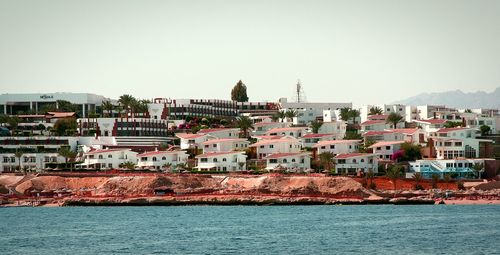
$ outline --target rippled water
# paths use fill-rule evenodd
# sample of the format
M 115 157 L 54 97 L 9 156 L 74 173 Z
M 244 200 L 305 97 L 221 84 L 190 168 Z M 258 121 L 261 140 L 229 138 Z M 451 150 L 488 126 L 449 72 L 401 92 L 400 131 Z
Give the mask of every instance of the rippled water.
M 173 207 L 73 207 L 51 208 L 0 208 L 0 254 L 350 254 L 500 254 L 500 205 L 470 206 L 387 206 L 278 206 L 274 207 L 242 206 L 195 206 Z

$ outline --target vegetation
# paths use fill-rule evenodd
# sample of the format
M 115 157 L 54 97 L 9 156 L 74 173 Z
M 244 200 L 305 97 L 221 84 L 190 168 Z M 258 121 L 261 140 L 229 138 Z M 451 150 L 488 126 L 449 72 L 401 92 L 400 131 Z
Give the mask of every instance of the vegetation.
M 63 146 L 58 150 L 58 154 L 63 157 L 65 158 L 65 164 L 67 168 L 69 158 L 70 159 L 74 159 L 77 155 L 77 153 L 76 152 L 71 150 L 70 147 L 66 146 Z M 69 170 L 73 170 L 73 165 L 71 165 L 71 169 Z
M 475 173 L 475 177 L 479 179 L 480 177 L 481 179 L 481 175 L 484 170 L 484 164 L 480 163 L 476 163 L 473 165 L 473 169 Z
M 486 125 L 482 125 L 481 127 L 480 125 L 480 131 L 482 136 L 484 136 L 490 133 L 491 132 L 491 128 L 490 127 Z
M 360 112 L 357 110 L 349 108 L 341 108 L 340 111 L 340 116 L 341 120 L 346 121 L 353 120 L 351 121 L 355 122 L 355 119 L 360 116 Z
M 450 128 L 461 127 L 463 123 L 461 122 L 447 121 L 444 125 L 445 128 Z
M 447 189 L 448 187 L 449 181 L 450 183 L 452 179 L 450 174 L 444 174 L 443 179 L 446 184 Z
M 114 105 L 108 100 L 109 101 L 104 101 L 102 102 L 102 106 L 103 116 L 106 117 L 110 117 L 112 116 L 112 112 L 114 108 Z
M 397 186 L 397 180 L 401 177 L 403 170 L 403 166 L 399 165 L 393 165 L 393 166 L 386 170 L 386 176 L 390 179 L 393 184 L 394 190 L 396 190 Z
M 423 179 L 423 175 L 419 172 L 418 172 L 414 173 L 414 174 L 412 178 L 414 180 L 415 184 L 414 188 L 416 189 L 414 190 L 422 190 L 424 189 L 422 185 L 420 184 Z
M 375 173 L 370 168 L 366 174 L 367 184 L 368 188 L 372 189 L 376 189 L 376 185 L 374 181 Z
M 56 135 L 61 136 L 70 136 L 75 134 L 77 127 L 76 119 L 74 118 L 61 118 L 63 119 L 58 119 L 54 125 L 53 131 L 54 131 Z
M 280 110 L 282 111 L 278 111 L 274 116 L 273 114 L 273 120 L 278 120 L 282 121 L 284 120 L 286 116 L 284 111 Z
M 346 131 L 345 135 L 343 139 L 346 140 L 358 140 L 362 139 L 362 135 L 358 133 L 356 132 L 358 131 Z
M 240 116 L 237 120 L 237 127 L 240 128 L 244 138 L 248 138 L 249 136 L 249 130 L 254 128 L 253 125 L 252 121 L 249 117 L 245 116 Z
M 422 158 L 420 147 L 419 145 L 416 145 L 412 143 L 406 142 L 401 144 L 401 148 L 402 154 L 399 160 L 404 161 L 414 161 Z
M 379 115 L 383 114 L 383 110 L 379 107 L 371 107 L 369 110 L 368 116 L 369 115 Z
M 320 131 L 319 130 L 323 124 L 323 123 L 318 121 L 315 121 L 311 122 L 311 128 L 313 133 L 316 134 Z
M 289 122 L 293 122 L 293 118 L 297 117 L 298 115 L 297 111 L 292 109 L 290 109 L 285 112 L 285 116 Z
M 131 95 L 125 94 L 121 96 L 120 95 L 118 102 L 123 108 L 126 112 L 127 117 L 130 111 L 130 109 L 131 105 L 137 100 Z
M 328 152 L 324 152 L 319 154 L 319 159 L 320 163 L 322 166 L 324 170 L 330 171 L 332 168 L 333 164 L 333 160 L 334 156 L 332 153 Z
M 393 112 L 391 113 L 390 113 L 386 120 L 386 123 L 390 123 L 392 124 L 394 129 L 396 129 L 398 123 L 402 122 L 403 118 L 400 114 Z
M 18 150 L 17 148 L 14 154 L 18 161 L 18 170 L 21 171 L 21 157 L 22 157 L 24 153 L 22 148 L 18 148 Z
M 135 163 L 128 161 L 126 162 L 125 162 L 121 164 L 120 165 L 121 168 L 124 168 L 130 170 L 134 170 L 135 168 Z
M 432 180 L 432 187 L 433 189 L 437 189 L 438 187 L 438 182 L 440 178 L 441 177 L 437 174 L 432 174 L 431 178 Z
M 247 88 L 245 84 L 240 80 L 238 82 L 233 88 L 231 92 L 231 100 L 239 102 L 248 102 L 249 99 L 247 95 Z

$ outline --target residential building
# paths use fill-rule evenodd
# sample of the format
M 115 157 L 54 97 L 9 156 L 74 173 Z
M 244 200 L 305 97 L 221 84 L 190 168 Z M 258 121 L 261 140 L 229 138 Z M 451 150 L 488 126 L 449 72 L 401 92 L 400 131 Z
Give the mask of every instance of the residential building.
M 77 166 L 81 168 L 92 169 L 114 169 L 119 168 L 124 163 L 128 162 L 137 163 L 137 152 L 132 151 L 129 149 L 105 149 L 101 150 L 94 150 L 87 152 L 83 153 L 83 162 Z
M 401 144 L 405 143 L 403 142 L 405 141 L 385 141 L 383 142 L 378 142 L 368 147 L 372 149 L 374 154 L 378 155 L 380 161 L 389 161 L 393 160 L 392 157 L 395 153 L 401 150 Z
M 265 135 L 276 136 L 276 135 L 283 136 L 290 136 L 298 139 L 307 133 L 307 128 L 305 127 L 289 127 L 287 128 L 276 128 L 268 130 L 265 134 Z
M 346 131 L 347 127 L 347 123 L 343 121 L 332 121 L 330 122 L 323 122 L 321 126 L 318 130 L 319 135 L 320 134 L 335 134 L 335 140 L 339 140 L 344 138 L 345 136 Z
M 246 169 L 246 160 L 247 156 L 241 151 L 233 151 L 231 152 L 212 152 L 206 153 L 196 156 L 197 161 L 197 165 L 195 168 L 201 171 L 240 171 Z
M 174 167 L 179 164 L 185 164 L 187 161 L 189 155 L 184 151 L 175 150 L 177 151 L 152 151 L 143 153 L 137 155 L 138 162 L 137 165 L 139 168 L 154 169 L 159 170 L 165 168 L 168 164 L 170 167 Z
M 249 146 L 250 148 L 254 148 L 256 150 L 256 154 L 258 159 L 262 159 L 272 154 L 281 153 L 295 153 L 300 152 L 302 147 L 300 141 L 292 137 L 285 137 L 280 139 L 262 140 Z
M 336 140 L 337 138 L 336 134 L 317 134 L 311 133 L 303 136 L 300 139 L 303 145 L 303 147 L 310 148 L 311 148 L 319 142 L 321 141 L 325 141 Z
M 321 141 L 312 147 L 317 150 L 316 151 L 317 156 L 318 155 L 325 152 L 330 153 L 331 153 L 335 156 L 341 154 L 347 154 L 354 153 L 359 151 L 359 146 L 361 142 L 361 140 L 332 140 L 328 141 Z
M 416 172 L 421 173 L 424 178 L 430 179 L 435 174 L 442 178 L 447 174 L 454 178 L 474 178 L 478 175 L 474 169 L 474 164 L 481 164 L 485 165 L 485 161 L 492 160 L 494 159 L 423 159 L 421 160 L 417 160 L 414 162 L 410 162 L 409 170 L 406 174 L 406 178 L 411 178 Z
M 336 173 L 341 174 L 345 173 L 348 174 L 356 174 L 359 172 L 367 173 L 371 169 L 374 173 L 378 173 L 378 155 L 369 153 L 350 153 L 346 154 L 340 154 L 334 157 L 334 161 L 336 168 Z
M 241 138 L 225 138 L 223 139 L 211 139 L 201 143 L 201 147 L 203 148 L 203 153 L 216 152 L 223 152 L 241 150 L 245 150 L 247 149 L 249 145 L 249 141 L 247 139 Z
M 485 139 L 477 139 L 477 130 L 472 128 L 465 128 L 460 127 L 456 128 L 442 128 L 430 134 L 430 138 L 432 138 L 436 156 L 436 158 L 441 159 L 468 158 L 491 157 L 488 152 L 480 150 L 485 146 L 491 146 L 492 141 Z
M 342 108 L 352 108 L 352 103 L 324 103 L 302 102 L 290 102 L 285 98 L 279 98 L 279 104 L 281 105 L 281 109 L 285 111 L 289 110 L 293 110 L 297 112 L 298 116 L 293 120 L 293 124 L 298 125 L 305 125 L 309 123 L 318 119 L 323 119 L 323 110 L 338 110 Z
M 304 171 L 305 170 L 310 169 L 311 157 L 310 153 L 304 152 L 299 152 L 295 153 L 278 153 L 269 155 L 265 157 L 266 161 L 266 168 L 264 169 L 270 170 L 277 169 L 282 170 L 286 170 L 294 172 Z
M 291 123 L 283 122 L 258 122 L 260 123 L 256 123 L 252 126 L 255 128 L 251 131 L 252 133 L 252 135 L 254 135 L 258 136 L 266 134 L 269 131 L 273 129 L 286 128 L 290 127 L 291 125 Z
M 38 171 L 44 170 L 49 168 L 49 164 L 60 163 L 65 163 L 65 158 L 61 156 L 57 153 L 24 153 L 20 158 L 16 158 L 15 153 L 0 153 L 0 172 L 13 172 L 21 166 L 21 170 Z

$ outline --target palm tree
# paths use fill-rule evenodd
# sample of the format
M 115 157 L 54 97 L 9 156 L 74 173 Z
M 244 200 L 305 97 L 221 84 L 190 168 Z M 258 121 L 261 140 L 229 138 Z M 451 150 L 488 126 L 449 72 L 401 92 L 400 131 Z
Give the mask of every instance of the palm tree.
M 320 131 L 319 130 L 323 124 L 323 123 L 318 121 L 315 121 L 311 122 L 311 124 L 312 132 L 316 134 Z
M 237 120 L 237 127 L 242 131 L 243 135 L 243 137 L 248 138 L 248 131 L 249 129 L 253 129 L 253 125 L 252 121 L 249 117 L 245 116 L 240 116 Z
M 422 182 L 423 176 L 420 172 L 415 172 L 417 173 L 414 173 L 413 177 L 412 177 L 415 183 L 415 187 L 414 187 L 416 190 L 424 188 L 420 185 L 421 180 Z
M 172 164 L 170 163 L 166 163 L 162 165 L 162 169 L 163 168 L 165 172 L 169 172 L 171 170 Z
M 341 108 L 340 111 L 340 119 L 344 121 L 348 121 L 350 116 L 349 114 L 350 110 L 350 108 Z
M 438 181 L 440 178 L 440 176 L 439 175 L 434 173 L 434 174 L 431 175 L 432 183 L 432 188 L 436 189 L 437 187 L 438 189 Z
M 446 184 L 446 188 L 450 187 L 448 186 L 450 185 L 448 185 L 451 180 L 452 179 L 450 174 L 444 174 L 443 178 Z
M 320 163 L 323 167 L 323 169 L 329 171 L 331 170 L 334 156 L 333 153 L 327 152 L 323 152 L 319 154 L 319 159 Z
M 14 156 L 15 154 L 15 156 L 18 160 L 18 170 L 21 171 L 21 157 L 22 157 L 24 153 L 22 149 L 20 148 L 18 149 L 16 149 Z
M 356 117 L 357 119 L 360 115 L 360 111 L 356 110 L 357 109 L 352 109 L 349 114 L 350 118 L 352 118 L 353 123 L 356 123 Z
M 132 162 L 128 161 L 123 163 L 120 165 L 120 167 L 125 168 L 129 170 L 134 170 L 135 168 L 135 164 Z
M 287 117 L 287 121 L 290 120 L 290 122 L 293 122 L 293 118 L 297 117 L 298 115 L 297 111 L 292 109 L 290 109 L 285 112 L 286 119 Z
M 65 158 L 65 167 L 67 168 L 69 158 L 70 159 L 72 159 L 76 157 L 77 153 L 71 150 L 70 147 L 67 146 L 63 146 L 58 150 L 58 154 L 63 157 Z M 70 169 L 72 172 L 73 168 L 73 165 L 71 165 Z
M 483 172 L 484 168 L 484 164 L 480 163 L 476 163 L 473 165 L 473 169 L 476 175 L 476 178 L 481 178 L 481 173 Z
M 114 107 L 110 100 L 106 101 L 103 101 L 102 104 L 103 116 L 109 117 L 113 114 L 112 113 Z
M 386 176 L 391 179 L 392 182 L 394 187 L 394 190 L 396 190 L 397 184 L 397 179 L 401 176 L 402 172 L 402 166 L 398 165 L 395 165 L 391 167 L 386 171 Z
M 386 120 L 386 123 L 391 123 L 393 124 L 393 128 L 396 129 L 397 125 L 397 124 L 403 120 L 403 118 L 400 114 L 393 112 L 391 113 L 390 113 Z
M 275 114 L 278 119 L 282 122 L 283 122 L 286 116 L 285 111 L 281 110 L 279 111 Z
M 366 175 L 367 180 L 371 180 L 370 181 L 369 185 L 367 182 L 367 187 L 371 188 L 369 189 L 374 189 L 375 187 L 373 180 L 374 180 L 375 174 L 371 168 L 370 171 L 369 169 Z
M 129 107 L 137 100 L 131 95 L 125 94 L 121 96 L 120 95 L 118 102 L 122 105 L 126 112 L 126 113 L 128 117 L 129 111 Z
M 383 110 L 379 107 L 378 107 L 374 106 L 376 107 L 371 107 L 369 110 L 368 116 L 369 115 L 379 115 L 383 114 Z

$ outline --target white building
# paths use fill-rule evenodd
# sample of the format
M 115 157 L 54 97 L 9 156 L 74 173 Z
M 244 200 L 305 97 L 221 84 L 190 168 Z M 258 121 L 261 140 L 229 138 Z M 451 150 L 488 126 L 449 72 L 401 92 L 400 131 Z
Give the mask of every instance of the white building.
M 240 130 L 239 128 L 216 128 L 212 129 L 203 129 L 198 131 L 197 134 L 204 134 L 209 135 L 213 137 L 221 139 L 228 138 L 239 138 Z
M 343 139 L 345 136 L 346 131 L 347 127 L 347 123 L 343 121 L 333 121 L 331 122 L 323 122 L 321 126 L 318 130 L 319 135 L 320 134 L 330 134 L 332 133 L 336 135 L 336 140 Z
M 392 141 L 403 141 L 415 144 L 423 145 L 427 140 L 426 133 L 422 129 L 414 128 L 405 128 L 403 129 L 394 129 L 379 131 L 371 131 L 367 132 L 362 135 L 366 141 L 372 141 L 376 142 L 387 141 L 387 142 Z
M 201 147 L 203 148 L 203 153 L 216 152 L 225 152 L 230 151 L 243 150 L 247 149 L 249 145 L 249 141 L 247 139 L 241 138 L 226 138 L 224 139 L 212 139 L 201 143 Z
M 310 133 L 312 134 L 307 134 L 301 137 L 300 139 L 301 143 L 302 141 L 303 147 L 310 148 L 311 148 L 319 142 L 321 141 L 325 141 L 336 140 L 337 138 L 336 134 L 318 134 Z
M 430 134 L 430 138 L 434 139 L 434 146 L 436 154 L 436 158 L 441 159 L 468 158 L 475 158 L 479 157 L 481 143 L 492 143 L 492 140 L 480 139 L 476 138 L 477 134 L 477 130 L 472 128 L 442 128 L 437 131 Z
M 369 117 L 370 109 L 373 108 L 377 107 L 381 109 L 383 115 L 388 115 L 392 113 L 396 113 L 402 116 L 404 120 L 411 119 L 411 113 L 411 108 L 406 107 L 408 106 L 401 104 L 381 104 L 377 105 L 365 105 L 360 108 L 360 113 L 361 121 L 364 122 L 370 119 Z M 410 111 L 410 112 L 408 112 L 408 108 Z
M 16 157 L 14 153 L 2 153 L 0 156 L 1 159 L 0 164 L 0 172 L 12 172 L 16 171 L 19 167 L 19 161 L 20 163 L 21 171 L 24 169 L 31 171 L 35 171 L 39 172 L 48 168 L 47 164 L 60 163 L 65 163 L 65 158 L 61 156 L 57 153 L 25 153 L 19 158 Z
M 240 171 L 246 169 L 246 160 L 247 156 L 243 152 L 239 151 L 235 151 L 231 152 L 214 152 L 206 153 L 196 156 L 197 161 L 197 165 L 195 168 L 201 171 Z
M 264 169 L 271 170 L 275 169 L 280 170 L 286 170 L 294 172 L 302 171 L 310 169 L 311 157 L 310 153 L 304 152 L 300 152 L 296 153 L 279 153 L 270 155 L 265 157 L 266 161 L 266 168 Z
M 175 133 L 176 137 L 180 138 L 180 148 L 183 149 L 197 148 L 201 148 L 201 143 L 205 142 L 206 141 L 210 138 L 214 139 L 215 138 L 205 134 L 198 134 L 200 133 L 195 134 L 179 133 Z
M 347 154 L 356 152 L 359 150 L 359 146 L 361 142 L 361 140 L 332 140 L 330 141 L 321 141 L 317 143 L 317 144 L 313 146 L 317 151 L 317 155 L 318 155 L 325 152 L 330 153 L 331 153 L 335 156 L 341 154 Z
M 414 121 L 417 125 L 419 127 L 422 129 L 428 134 L 432 132 L 436 132 L 439 129 L 444 128 L 444 126 L 447 121 L 448 120 L 438 119 L 428 119 L 426 120 L 416 120 Z
M 477 177 L 477 174 L 473 168 L 475 164 L 483 164 L 487 160 L 495 160 L 493 159 L 424 159 L 420 160 L 416 160 L 415 162 L 410 162 L 409 170 L 406 174 L 406 178 L 410 178 L 417 172 L 422 174 L 424 178 L 431 179 L 433 174 L 436 174 L 442 178 L 447 174 L 454 178 L 473 178 Z
M 163 168 L 167 165 L 174 167 L 179 164 L 185 164 L 189 156 L 185 151 L 150 151 L 152 152 L 147 152 L 137 155 L 138 162 L 137 165 L 139 168 L 154 169 L 159 170 Z
M 278 139 L 266 140 L 262 140 L 249 146 L 252 148 L 256 148 L 256 154 L 258 159 L 262 159 L 267 156 L 272 154 L 281 153 L 295 153 L 300 152 L 302 147 L 300 141 L 294 138 L 290 137 L 283 137 L 285 138 Z
M 300 102 L 301 103 L 295 102 L 288 102 L 286 98 L 280 98 L 279 101 L 282 110 L 286 111 L 289 110 L 293 110 L 297 112 L 298 116 L 293 120 L 293 124 L 297 125 L 300 124 L 302 125 L 307 124 L 318 119 L 323 119 L 323 110 L 338 110 L 342 108 L 352 108 L 352 103 L 322 103 Z
M 379 172 L 378 171 L 378 157 L 376 154 L 366 153 L 351 153 L 347 154 L 341 154 L 334 157 L 334 160 L 336 168 L 336 171 L 339 175 L 340 173 L 355 174 L 361 172 L 365 173 L 371 170 L 375 173 Z
M 77 165 L 81 168 L 94 169 L 114 169 L 119 168 L 121 164 L 128 162 L 137 163 L 137 153 L 132 151 L 129 149 L 106 149 L 102 150 L 97 150 L 86 152 L 83 157 L 84 163 Z
M 290 136 L 298 139 L 307 133 L 307 128 L 305 127 L 289 127 L 287 128 L 276 128 L 269 130 L 265 133 L 265 135 L 276 136 L 274 135 L 285 136 Z
M 373 154 L 379 155 L 378 156 L 380 160 L 389 161 L 391 160 L 392 155 L 401 149 L 401 144 L 405 143 L 403 142 L 405 141 L 388 141 L 384 142 L 378 142 L 368 147 L 373 150 Z
M 260 122 L 255 124 L 254 123 L 254 128 L 252 131 L 252 135 L 254 135 L 258 136 L 263 135 L 270 130 L 274 129 L 283 128 L 287 128 L 291 126 L 291 123 L 283 122 Z

